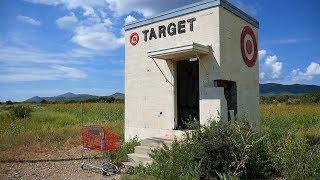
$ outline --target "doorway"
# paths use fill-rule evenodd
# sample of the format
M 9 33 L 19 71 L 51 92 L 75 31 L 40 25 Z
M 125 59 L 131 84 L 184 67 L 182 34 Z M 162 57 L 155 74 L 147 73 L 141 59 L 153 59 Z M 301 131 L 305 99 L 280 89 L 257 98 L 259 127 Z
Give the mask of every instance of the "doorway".
M 199 60 L 193 58 L 193 61 L 185 60 L 181 61 L 177 61 L 177 76 L 176 80 L 177 88 L 177 125 L 176 129 L 187 129 L 189 124 L 193 122 L 200 122 L 199 119 Z
M 232 81 L 224 80 L 215 80 L 216 87 L 223 87 L 224 89 L 224 95 L 227 103 L 228 119 L 229 121 L 234 119 L 236 117 L 237 113 L 237 89 L 236 82 Z

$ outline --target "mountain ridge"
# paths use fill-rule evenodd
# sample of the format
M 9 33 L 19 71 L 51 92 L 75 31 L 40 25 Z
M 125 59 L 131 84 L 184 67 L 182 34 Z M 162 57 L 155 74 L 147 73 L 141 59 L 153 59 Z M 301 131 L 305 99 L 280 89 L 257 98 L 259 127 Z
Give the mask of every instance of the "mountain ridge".
M 310 93 L 320 93 L 320 86 L 316 85 L 294 84 L 287 85 L 275 83 L 267 83 L 265 84 L 260 84 L 260 89 L 259 87 L 260 95 L 261 96 L 282 95 L 296 95 Z M 43 100 L 50 101 L 48 102 L 57 101 L 67 101 L 72 100 L 76 101 L 92 99 L 97 99 L 101 97 L 112 97 L 116 99 L 124 99 L 125 94 L 118 92 L 108 96 L 101 96 L 86 94 L 77 94 L 70 92 L 68 92 L 63 94 L 55 96 L 49 97 L 45 97 L 35 96 L 24 101 L 25 102 L 40 102 Z
M 97 99 L 101 97 L 112 97 L 116 99 L 124 99 L 124 94 L 119 92 L 117 92 L 111 95 L 107 96 L 101 96 L 86 94 L 77 94 L 69 92 L 59 95 L 50 97 L 46 97 L 34 96 L 24 101 L 25 102 L 40 102 L 43 100 L 50 101 L 48 102 L 59 101 L 72 101 L 70 100 L 79 101 L 84 101 L 90 99 Z
M 295 84 L 293 84 L 287 85 L 275 83 L 267 83 L 265 84 L 260 84 L 260 95 L 264 96 L 273 95 L 296 95 L 310 93 L 319 93 L 320 91 L 320 86 L 316 85 Z

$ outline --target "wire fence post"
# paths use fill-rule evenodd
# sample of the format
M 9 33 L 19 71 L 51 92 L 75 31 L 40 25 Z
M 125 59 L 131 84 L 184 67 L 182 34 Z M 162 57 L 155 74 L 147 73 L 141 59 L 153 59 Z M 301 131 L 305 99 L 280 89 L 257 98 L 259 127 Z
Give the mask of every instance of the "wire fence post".
M 83 118 L 83 104 L 82 101 L 80 106 L 81 120 L 81 125 L 84 125 Z

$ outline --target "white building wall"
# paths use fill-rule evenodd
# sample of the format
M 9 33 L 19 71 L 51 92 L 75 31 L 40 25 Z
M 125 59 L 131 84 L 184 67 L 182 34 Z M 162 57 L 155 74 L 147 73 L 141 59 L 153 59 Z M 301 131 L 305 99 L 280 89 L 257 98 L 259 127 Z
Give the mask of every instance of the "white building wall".
M 208 45 L 212 48 L 210 54 L 199 58 L 199 86 L 200 124 L 206 124 L 211 119 L 218 120 L 220 116 L 224 119 L 228 117 L 226 101 L 224 97 L 224 89 L 221 87 L 214 87 L 214 81 L 219 79 L 235 81 L 237 84 L 237 95 L 238 117 L 243 117 L 249 120 L 255 127 L 259 127 L 259 67 L 258 60 L 254 67 L 247 67 L 242 58 L 240 42 L 240 38 L 243 27 L 247 25 L 251 27 L 257 35 L 257 29 L 245 21 L 222 7 L 218 6 L 212 8 L 181 16 L 129 30 L 125 31 L 125 95 L 125 140 L 128 140 L 136 136 L 140 139 L 156 136 L 163 136 L 168 134 L 172 134 L 175 126 L 176 107 L 175 106 L 175 63 L 171 61 L 167 61 L 158 59 L 152 59 L 147 56 L 147 52 L 162 49 L 198 43 L 204 45 Z M 186 33 L 163 37 L 144 42 L 142 30 L 153 28 L 157 29 L 161 25 L 167 25 L 172 22 L 176 23 L 181 20 L 191 19 L 189 18 L 196 18 L 193 32 L 186 31 Z M 134 32 L 138 33 L 140 38 L 139 43 L 133 47 L 129 42 L 130 35 Z
M 208 118 L 217 117 L 220 107 L 220 96 L 224 89 L 213 87 L 213 80 L 219 76 L 220 53 L 219 40 L 219 7 L 213 8 L 182 16 L 166 20 L 142 27 L 126 31 L 125 36 L 126 40 L 125 81 L 125 139 L 127 140 L 136 136 L 140 139 L 155 136 L 161 136 L 172 132 L 174 126 L 175 110 L 174 97 L 175 99 L 174 83 L 175 69 L 174 62 L 156 59 L 153 60 L 146 55 L 148 51 L 180 46 L 190 44 L 194 42 L 204 45 L 208 45 L 212 47 L 212 55 L 201 58 L 199 66 L 200 78 L 200 115 L 201 123 L 206 123 Z M 161 25 L 167 25 L 172 22 L 189 19 L 195 17 L 196 19 L 193 32 L 188 31 L 183 34 L 179 34 L 151 40 L 144 43 L 142 31 L 146 29 L 155 28 Z M 134 32 L 138 33 L 140 38 L 139 43 L 133 47 L 129 42 L 130 36 Z M 161 71 L 164 73 L 165 77 L 162 75 Z
M 257 31 L 258 29 L 229 11 L 223 8 L 220 8 L 220 26 L 221 58 L 221 75 L 222 79 L 235 81 L 237 84 L 237 92 L 238 118 L 244 118 L 250 121 L 254 127 L 259 128 L 259 65 L 258 56 L 256 63 L 253 67 L 248 67 L 245 63 L 242 57 L 240 41 L 242 29 L 246 26 L 248 26 L 252 28 L 256 36 L 258 42 L 258 36 Z M 225 111 L 227 110 L 223 108 Z

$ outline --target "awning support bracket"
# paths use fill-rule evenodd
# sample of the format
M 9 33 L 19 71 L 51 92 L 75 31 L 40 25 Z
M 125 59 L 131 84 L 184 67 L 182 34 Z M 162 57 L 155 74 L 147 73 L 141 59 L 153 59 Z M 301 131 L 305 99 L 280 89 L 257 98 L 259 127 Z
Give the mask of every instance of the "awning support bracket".
M 161 73 L 165 79 L 167 83 L 168 82 L 171 86 L 174 86 L 172 82 L 170 82 L 170 80 L 166 77 L 164 73 L 161 69 L 157 63 L 154 58 L 152 58 L 153 62 L 154 62 Z

